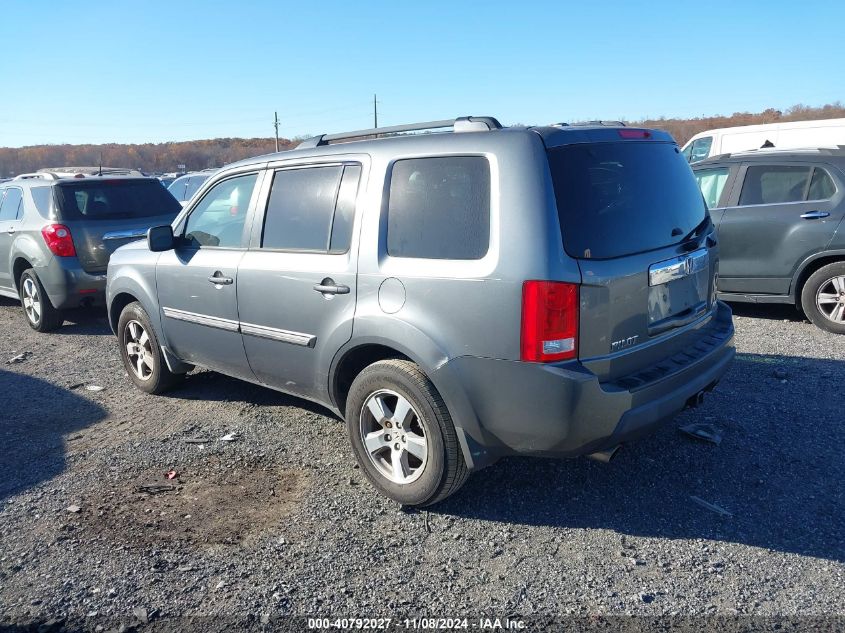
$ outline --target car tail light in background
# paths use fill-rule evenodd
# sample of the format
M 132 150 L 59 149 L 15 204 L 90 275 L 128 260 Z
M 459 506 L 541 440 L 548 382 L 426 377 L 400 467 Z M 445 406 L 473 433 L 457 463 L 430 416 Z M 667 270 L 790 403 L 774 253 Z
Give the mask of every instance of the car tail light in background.
M 70 231 L 67 227 L 61 224 L 49 224 L 43 228 L 41 232 L 47 246 L 52 253 L 57 256 L 67 257 L 76 256 L 76 252 Z
M 651 138 L 651 134 L 648 130 L 632 129 L 620 129 L 619 132 L 620 137 L 627 139 L 646 139 Z
M 576 358 L 577 354 L 577 346 L 579 303 L 578 284 L 548 281 L 526 281 L 523 285 L 521 346 L 521 360 L 531 362 L 551 362 Z

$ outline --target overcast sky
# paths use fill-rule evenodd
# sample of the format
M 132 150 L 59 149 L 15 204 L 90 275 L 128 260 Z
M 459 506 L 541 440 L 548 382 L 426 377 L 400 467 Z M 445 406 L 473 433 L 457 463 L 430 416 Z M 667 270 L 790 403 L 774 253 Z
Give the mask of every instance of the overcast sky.
M 0 147 L 56 143 L 155 142 L 231 136 L 272 136 L 273 110 L 279 111 L 281 136 L 290 137 L 372 126 L 373 93 L 378 93 L 380 125 L 467 115 L 494 115 L 504 123 L 544 123 L 591 118 L 609 119 L 722 114 L 845 100 L 845 54 L 842 47 L 845 2 L 733 1 L 566 2 L 302 1 L 75 0 L 71 2 L 2 1 Z

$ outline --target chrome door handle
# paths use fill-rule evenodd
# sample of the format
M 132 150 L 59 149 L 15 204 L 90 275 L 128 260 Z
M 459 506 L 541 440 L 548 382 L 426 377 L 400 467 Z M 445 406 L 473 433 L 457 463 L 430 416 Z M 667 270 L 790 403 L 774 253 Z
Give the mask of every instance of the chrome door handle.
M 230 277 L 225 277 L 218 271 L 212 276 L 208 276 L 208 281 L 214 284 L 219 285 L 230 285 L 233 283 L 233 279 Z
M 800 215 L 801 219 L 820 219 L 825 218 L 830 216 L 830 212 L 816 211 L 811 211 Z
M 350 293 L 350 289 L 348 286 L 341 284 L 335 284 L 330 280 L 322 280 L 324 281 L 313 286 L 314 290 L 323 294 L 338 295 Z

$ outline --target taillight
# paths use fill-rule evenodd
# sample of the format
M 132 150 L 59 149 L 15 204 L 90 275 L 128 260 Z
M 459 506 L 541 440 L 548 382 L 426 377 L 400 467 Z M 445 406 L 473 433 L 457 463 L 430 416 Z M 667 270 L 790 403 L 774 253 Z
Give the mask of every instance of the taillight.
M 551 362 L 575 358 L 577 354 L 579 299 L 578 284 L 547 281 L 526 281 L 523 286 L 521 347 L 521 360 L 531 362 Z
M 50 251 L 55 255 L 65 257 L 77 256 L 70 231 L 67 227 L 61 224 L 49 224 L 42 229 L 42 235 Z

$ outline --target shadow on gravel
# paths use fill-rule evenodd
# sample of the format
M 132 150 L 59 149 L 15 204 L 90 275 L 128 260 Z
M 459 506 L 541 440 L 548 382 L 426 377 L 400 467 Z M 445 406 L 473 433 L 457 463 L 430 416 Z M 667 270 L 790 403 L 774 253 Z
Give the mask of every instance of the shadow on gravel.
M 71 334 L 78 335 L 112 335 L 105 308 L 100 307 L 96 308 L 81 308 L 64 311 L 65 322 L 62 327 L 57 330 L 52 334 L 67 335 Z M 5 297 L 0 297 L 0 307 L 15 307 L 19 309 L 19 317 L 23 323 L 25 317 L 19 301 Z
M 218 402 L 229 401 L 241 401 L 258 406 L 285 406 L 296 407 L 334 420 L 341 421 L 332 411 L 316 403 L 266 387 L 227 376 L 216 372 L 203 370 L 189 374 L 185 380 L 173 389 L 164 393 L 161 397 L 189 400 L 214 401 Z
M 107 413 L 100 406 L 70 391 L 33 377 L 0 369 L 0 380 L 3 401 L 0 415 L 0 502 L 12 495 L 50 479 L 62 472 L 65 467 L 65 441 L 72 441 L 73 433 L 104 418 Z
M 735 316 L 773 320 L 784 320 L 792 322 L 803 322 L 807 321 L 803 313 L 796 309 L 795 305 L 777 304 L 762 304 L 746 303 L 730 303 L 731 310 Z
M 685 411 L 654 436 L 626 446 L 609 465 L 582 459 L 561 461 L 523 458 L 506 459 L 476 475 L 453 497 L 432 508 L 431 512 L 492 521 L 580 529 L 591 528 L 610 529 L 620 534 L 671 539 L 709 539 L 840 561 L 845 561 L 845 466 L 841 388 L 845 375 L 845 362 L 795 357 L 740 354 L 728 374 L 701 408 Z M 688 438 L 676 429 L 689 422 L 709 422 L 725 432 L 719 446 Z M 693 495 L 728 512 L 730 517 L 696 504 Z M 786 370 L 786 383 L 775 377 L 774 370 Z

